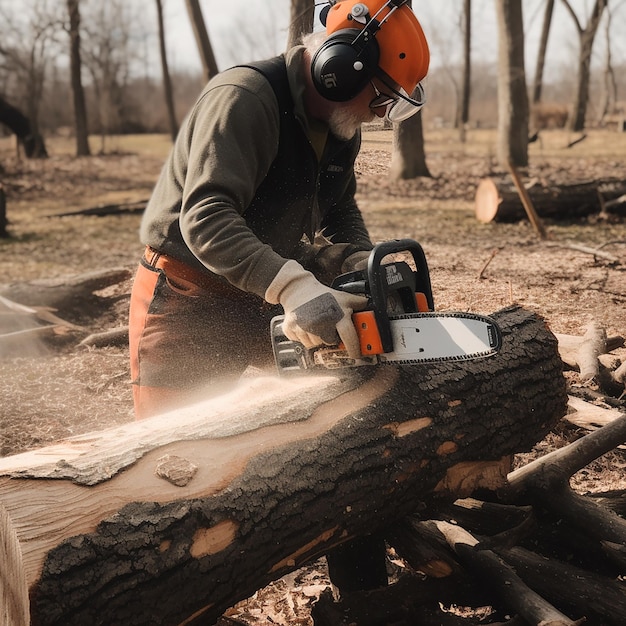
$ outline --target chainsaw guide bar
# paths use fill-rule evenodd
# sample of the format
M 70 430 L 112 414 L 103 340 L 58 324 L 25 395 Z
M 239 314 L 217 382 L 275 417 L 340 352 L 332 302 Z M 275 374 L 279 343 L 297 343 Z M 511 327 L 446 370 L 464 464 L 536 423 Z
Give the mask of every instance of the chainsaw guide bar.
M 272 325 L 272 343 L 276 362 L 279 372 L 286 375 L 314 371 L 321 373 L 340 368 L 380 364 L 423 364 L 452 361 L 466 361 L 492 356 L 500 350 L 502 340 L 500 331 L 494 320 L 488 317 L 469 313 L 453 312 L 449 313 L 417 313 L 390 317 L 389 322 L 394 343 L 394 351 L 355 359 L 348 356 L 347 352 L 336 346 L 323 346 L 307 349 L 301 343 L 289 340 L 282 332 L 283 317 L 274 318 Z

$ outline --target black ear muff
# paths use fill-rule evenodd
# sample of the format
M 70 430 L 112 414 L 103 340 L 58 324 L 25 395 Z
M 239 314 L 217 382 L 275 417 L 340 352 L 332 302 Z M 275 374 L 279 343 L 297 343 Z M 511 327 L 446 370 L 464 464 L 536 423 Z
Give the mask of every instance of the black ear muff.
M 344 29 L 332 34 L 320 47 L 313 57 L 311 65 L 311 72 L 314 85 L 320 94 L 326 99 L 337 102 L 344 102 L 353 98 L 361 92 L 374 75 L 378 64 L 379 56 L 379 47 L 374 37 L 362 38 L 354 42 L 361 31 L 357 29 Z

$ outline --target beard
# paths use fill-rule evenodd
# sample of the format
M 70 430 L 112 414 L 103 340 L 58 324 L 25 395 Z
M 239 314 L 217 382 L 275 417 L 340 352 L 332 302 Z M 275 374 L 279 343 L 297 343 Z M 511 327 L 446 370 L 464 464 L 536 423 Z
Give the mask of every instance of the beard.
M 363 123 L 372 121 L 376 115 L 372 111 L 368 110 L 366 114 L 358 114 L 349 106 L 339 106 L 331 112 L 328 122 L 328 125 L 332 133 L 338 138 L 345 141 L 350 140 L 360 128 Z

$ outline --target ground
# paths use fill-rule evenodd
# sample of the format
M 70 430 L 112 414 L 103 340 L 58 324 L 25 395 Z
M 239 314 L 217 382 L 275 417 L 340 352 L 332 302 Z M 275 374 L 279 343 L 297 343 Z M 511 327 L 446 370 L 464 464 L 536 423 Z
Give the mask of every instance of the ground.
M 581 219 L 546 222 L 549 238 L 542 241 L 528 221 L 481 224 L 474 217 L 474 194 L 481 177 L 504 174 L 495 164 L 493 131 L 469 131 L 467 144 L 458 143 L 455 131 L 426 130 L 427 161 L 432 177 L 394 183 L 388 177 L 393 131 L 372 127 L 365 132 L 363 149 L 358 161 L 359 202 L 374 240 L 409 237 L 422 243 L 430 266 L 436 309 L 489 313 L 516 302 L 541 314 L 554 332 L 582 335 L 588 322 L 599 321 L 610 335 L 626 335 L 626 218 L 601 219 L 596 215 Z M 109 268 L 127 268 L 132 274 L 143 249 L 137 237 L 140 213 L 123 213 L 102 217 L 57 215 L 98 205 L 147 199 L 169 148 L 167 137 L 118 137 L 109 141 L 106 155 L 76 159 L 71 156 L 73 146 L 65 140 L 49 140 L 50 159 L 39 161 L 18 160 L 9 140 L 0 140 L 0 182 L 6 191 L 10 239 L 0 239 L 1 290 L 13 284 L 40 278 L 58 277 Z M 12 454 L 80 433 L 106 428 L 132 419 L 127 349 L 68 349 L 31 357 L 0 358 L 0 455 Z M 592 130 L 584 141 L 568 149 L 572 137 L 561 131 L 552 131 L 530 146 L 530 167 L 522 175 L 556 184 L 626 177 L 626 134 Z M 247 611 L 249 624 L 266 623 L 267 611 L 298 616 L 307 624 L 306 607 L 326 581 L 322 563 L 262 591 L 235 614 Z M 618 450 L 575 476 L 580 491 L 624 488 L 626 455 Z M 130 280 L 106 289 L 103 295 L 117 298 L 110 309 L 95 317 L 72 319 L 93 333 L 126 324 Z M 599 249 L 617 258 L 612 261 L 566 247 L 572 242 Z M 564 434 L 559 432 L 540 444 L 537 450 L 562 445 Z M 285 595 L 285 589 L 299 589 L 295 595 Z M 624 361 L 626 353 L 622 348 L 615 353 Z

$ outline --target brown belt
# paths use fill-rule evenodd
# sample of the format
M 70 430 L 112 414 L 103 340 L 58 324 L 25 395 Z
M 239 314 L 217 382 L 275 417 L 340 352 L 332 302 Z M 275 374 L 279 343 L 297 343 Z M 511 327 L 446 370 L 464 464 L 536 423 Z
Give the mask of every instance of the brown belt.
M 207 290 L 224 292 L 227 291 L 232 292 L 234 288 L 223 280 L 206 272 L 203 272 L 189 265 L 170 256 L 163 254 L 147 245 L 144 255 L 144 261 L 153 268 L 162 269 L 166 275 L 173 279 L 177 277 L 192 283 Z

